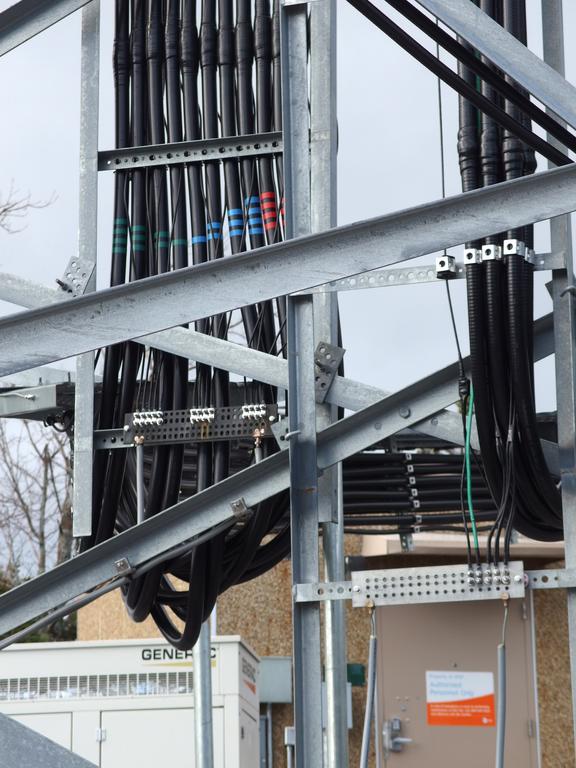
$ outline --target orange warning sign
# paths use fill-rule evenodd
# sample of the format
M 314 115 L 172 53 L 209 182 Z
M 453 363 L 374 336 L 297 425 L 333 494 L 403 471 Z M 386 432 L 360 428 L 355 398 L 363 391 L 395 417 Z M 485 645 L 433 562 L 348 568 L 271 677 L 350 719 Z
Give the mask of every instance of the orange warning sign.
M 494 678 L 492 672 L 478 672 L 428 671 L 426 675 L 427 724 L 433 726 L 495 726 Z
M 452 726 L 458 725 L 479 726 L 491 726 L 495 724 L 495 700 L 493 694 L 486 696 L 458 701 L 427 703 L 427 725 Z

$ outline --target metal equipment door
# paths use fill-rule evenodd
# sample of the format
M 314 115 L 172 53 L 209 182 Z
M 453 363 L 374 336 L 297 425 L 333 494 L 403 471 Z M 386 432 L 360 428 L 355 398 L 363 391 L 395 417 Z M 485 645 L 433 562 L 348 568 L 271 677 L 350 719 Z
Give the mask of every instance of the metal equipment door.
M 484 602 L 377 607 L 379 713 L 383 763 L 388 768 L 445 768 L 450 765 L 464 765 L 468 768 L 484 768 L 494 764 L 496 739 L 497 646 L 501 638 L 504 609 L 499 601 Z M 532 627 L 532 612 L 528 601 L 511 600 L 506 635 L 507 661 L 506 768 L 539 768 L 536 702 Z
M 102 712 L 102 722 L 103 739 L 101 747 L 101 768 L 127 768 L 126 758 L 129 754 L 130 765 L 142 768 L 156 768 L 160 766 L 178 763 L 183 768 L 194 768 L 195 763 L 194 744 L 194 713 L 191 709 L 171 709 L 112 711 Z M 224 721 L 222 708 L 213 708 L 214 748 L 214 768 L 224 768 Z

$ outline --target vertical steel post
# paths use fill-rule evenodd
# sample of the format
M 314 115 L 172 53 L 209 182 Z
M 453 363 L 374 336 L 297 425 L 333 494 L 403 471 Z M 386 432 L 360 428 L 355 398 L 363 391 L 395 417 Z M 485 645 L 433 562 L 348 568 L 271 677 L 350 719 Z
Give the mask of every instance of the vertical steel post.
M 78 259 L 97 263 L 98 154 L 99 82 L 100 17 L 100 0 L 93 0 L 82 9 L 81 44 L 80 148 L 79 208 Z M 92 482 L 94 394 L 94 352 L 88 352 L 78 357 L 76 365 L 73 486 L 73 536 L 90 536 L 92 527 Z M 96 265 L 85 290 L 93 292 L 96 288 Z
M 576 293 L 573 263 L 571 220 L 570 214 L 550 220 L 552 252 L 564 251 L 567 268 L 553 271 L 553 295 L 558 434 L 562 495 L 566 568 L 576 568 L 576 439 L 575 435 L 576 413 Z M 542 0 L 543 47 L 544 59 L 550 66 L 564 76 L 565 72 L 563 13 L 562 0 Z M 576 589 L 567 589 L 568 624 L 574 734 L 576 734 Z M 548 135 L 548 141 L 558 146 L 556 141 Z
M 314 351 L 313 302 L 310 295 L 288 297 L 287 319 L 289 381 L 290 469 L 291 491 L 292 570 L 293 583 L 315 582 L 319 576 L 318 507 Z M 286 230 L 287 238 L 310 233 L 310 173 L 307 51 L 307 4 L 281 4 L 281 42 Z M 320 624 L 319 603 L 293 603 L 293 620 L 295 755 L 296 768 L 322 767 L 323 762 Z
M 195 727 L 195 767 L 200 768 L 213 768 L 212 698 L 211 673 L 211 641 L 209 620 L 202 625 L 199 638 L 193 650 L 194 717 Z
M 310 5 L 310 102 L 311 232 L 319 232 L 337 225 L 337 178 L 336 165 L 337 143 L 337 55 L 336 34 L 337 12 L 335 0 L 319 0 Z M 347 768 L 349 762 L 346 693 L 347 671 L 346 636 L 346 607 L 343 601 L 327 601 L 325 605 L 324 640 L 324 659 L 326 694 L 326 764 L 328 768 Z M 341 464 L 320 476 L 318 481 L 319 505 L 319 518 L 322 525 L 322 542 L 327 581 L 342 581 L 345 577 Z M 314 312 L 315 344 L 324 341 L 338 346 L 338 293 L 314 294 Z M 337 416 L 336 409 L 328 403 L 317 404 L 316 426 L 318 430 L 326 428 Z
M 144 449 L 143 444 L 140 442 L 135 445 L 136 461 L 136 479 L 137 501 L 137 523 L 143 522 L 145 518 L 145 505 L 144 466 Z

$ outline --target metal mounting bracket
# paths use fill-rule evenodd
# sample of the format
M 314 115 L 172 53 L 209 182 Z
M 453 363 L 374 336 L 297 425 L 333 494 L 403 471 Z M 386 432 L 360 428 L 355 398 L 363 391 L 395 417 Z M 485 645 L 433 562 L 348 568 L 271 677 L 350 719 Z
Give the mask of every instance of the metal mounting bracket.
M 321 403 L 325 401 L 328 391 L 336 376 L 345 353 L 344 349 L 325 342 L 320 342 L 317 346 L 315 353 L 315 379 L 316 401 Z
M 95 268 L 95 263 L 87 258 L 80 256 L 74 256 L 69 261 L 67 265 L 62 278 L 56 280 L 57 283 L 64 292 L 74 298 L 83 295 Z
M 307 583 L 295 584 L 293 587 L 293 593 L 295 602 L 308 602 L 352 599 L 352 594 L 353 586 L 351 581 L 343 581 L 339 582 L 329 582 Z
M 240 521 L 248 520 L 251 511 L 249 507 L 248 507 L 244 498 L 240 497 L 230 503 L 230 507 L 235 518 Z

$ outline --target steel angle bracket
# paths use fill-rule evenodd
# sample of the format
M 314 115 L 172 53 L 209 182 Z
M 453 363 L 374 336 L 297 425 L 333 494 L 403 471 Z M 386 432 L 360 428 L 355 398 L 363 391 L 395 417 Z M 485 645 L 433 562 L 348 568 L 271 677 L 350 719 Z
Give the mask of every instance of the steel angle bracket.
M 67 265 L 62 278 L 55 280 L 63 291 L 71 297 L 75 298 L 84 294 L 86 290 L 88 283 L 94 271 L 95 267 L 94 261 L 78 255 L 71 257 Z
M 352 572 L 352 607 L 366 607 L 392 605 L 456 602 L 516 598 L 523 598 L 525 594 L 525 576 L 522 562 L 512 562 L 507 565 L 474 567 L 470 572 L 467 564 L 459 565 L 393 569 Z
M 327 394 L 336 376 L 345 353 L 344 349 L 325 342 L 320 342 L 317 346 L 314 359 L 315 365 L 315 380 L 316 402 L 322 403 L 325 402 Z

